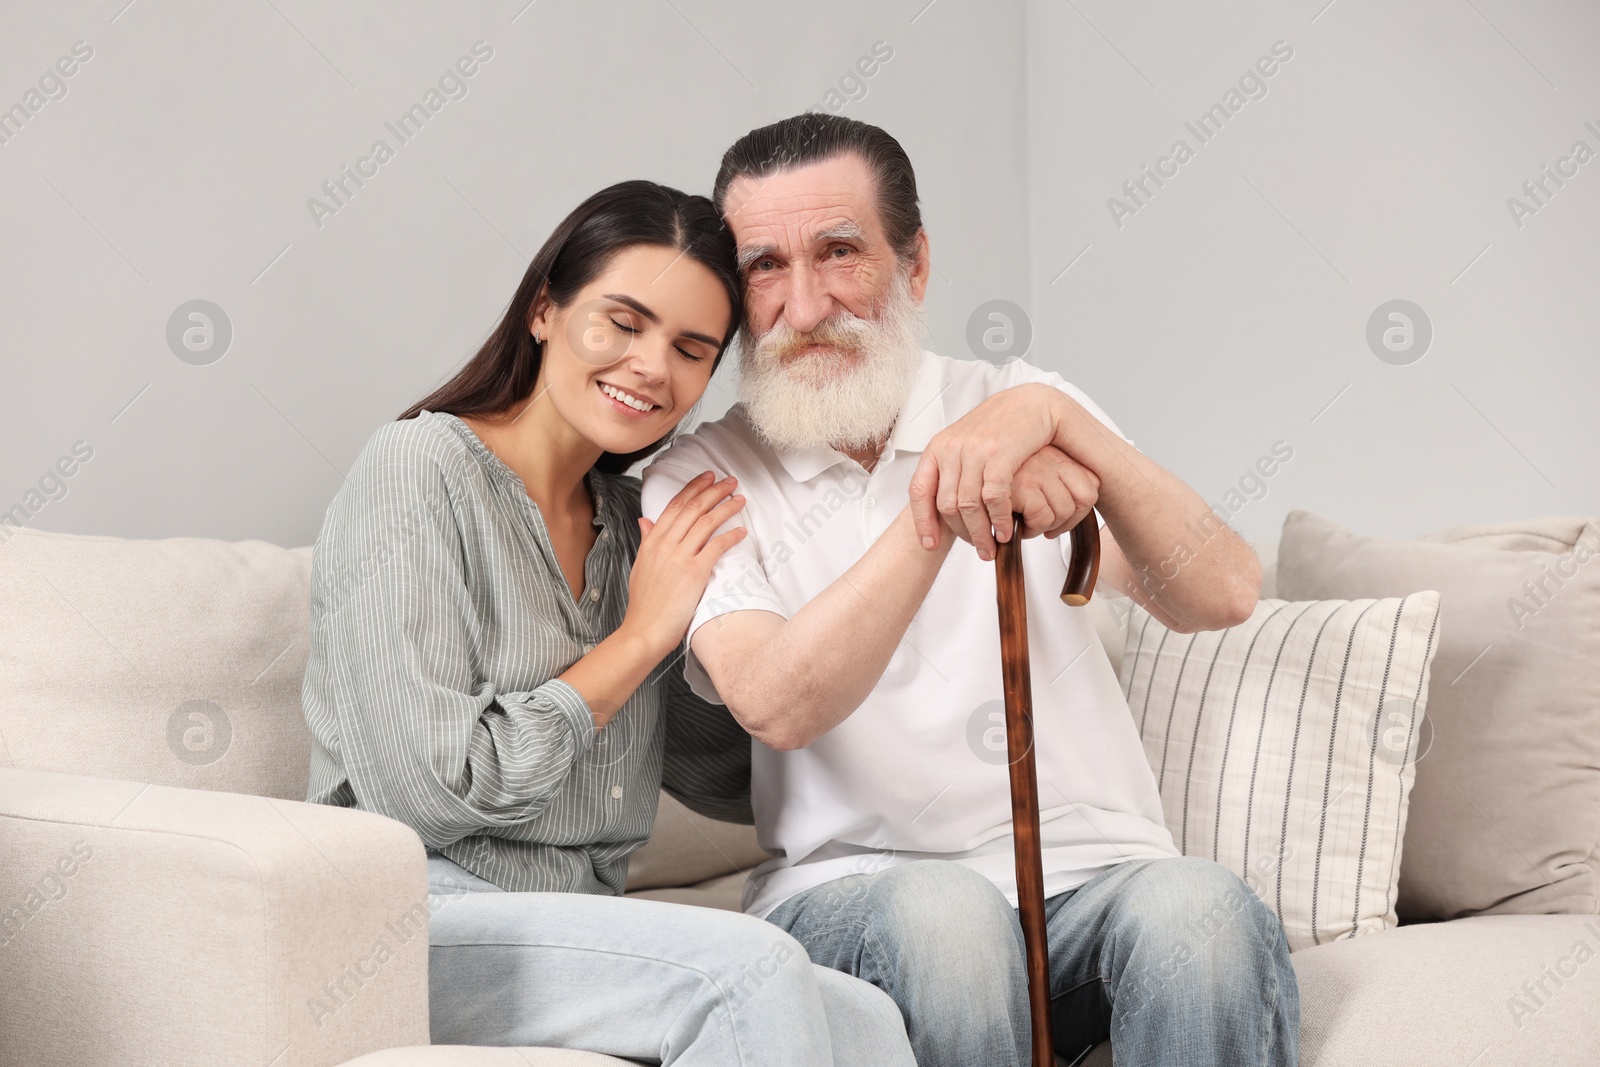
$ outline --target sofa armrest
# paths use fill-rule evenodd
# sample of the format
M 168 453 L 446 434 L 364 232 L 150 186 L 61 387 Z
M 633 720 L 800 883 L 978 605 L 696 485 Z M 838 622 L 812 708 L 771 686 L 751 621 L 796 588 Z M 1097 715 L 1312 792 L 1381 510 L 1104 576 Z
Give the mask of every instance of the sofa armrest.
M 283 800 L 44 772 L 0 768 L 0 965 L 6 989 L 0 1000 L 0 1043 L 8 1061 L 43 1066 L 111 1062 L 286 1067 L 339 1064 L 360 1054 L 392 1046 L 428 1044 L 428 904 L 424 848 L 410 827 L 374 813 Z

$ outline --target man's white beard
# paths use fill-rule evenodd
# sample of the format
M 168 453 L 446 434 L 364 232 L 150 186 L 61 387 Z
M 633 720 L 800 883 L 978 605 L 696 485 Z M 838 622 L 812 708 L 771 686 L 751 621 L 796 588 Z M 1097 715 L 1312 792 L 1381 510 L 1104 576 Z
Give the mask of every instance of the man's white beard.
M 747 325 L 740 326 L 740 376 L 737 393 L 757 434 L 776 450 L 799 450 L 820 445 L 847 451 L 867 448 L 884 438 L 893 426 L 920 367 L 922 338 L 926 335 L 923 309 L 911 296 L 908 271 L 896 270 L 876 319 L 862 319 L 844 310 L 805 333 L 797 333 L 781 320 L 757 341 L 752 339 Z M 812 344 L 828 345 L 834 351 L 798 356 L 785 365 L 781 357 Z

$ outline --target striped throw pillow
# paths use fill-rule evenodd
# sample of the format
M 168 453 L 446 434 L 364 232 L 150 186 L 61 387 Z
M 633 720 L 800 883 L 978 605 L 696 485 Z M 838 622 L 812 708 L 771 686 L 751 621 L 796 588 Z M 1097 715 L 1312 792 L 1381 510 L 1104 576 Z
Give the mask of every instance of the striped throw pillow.
M 1427 685 L 1437 634 L 1440 595 L 1431 589 L 1401 598 L 1303 601 L 1261 599 L 1249 621 L 1226 630 L 1175 634 L 1136 605 L 1130 615 L 1120 680 L 1159 786 L 1167 826 L 1183 854 L 1209 857 L 1237 873 L 1281 917 L 1291 951 L 1393 926 L 1400 848 L 1417 759 L 1424 758 L 1431 734 L 1425 715 Z

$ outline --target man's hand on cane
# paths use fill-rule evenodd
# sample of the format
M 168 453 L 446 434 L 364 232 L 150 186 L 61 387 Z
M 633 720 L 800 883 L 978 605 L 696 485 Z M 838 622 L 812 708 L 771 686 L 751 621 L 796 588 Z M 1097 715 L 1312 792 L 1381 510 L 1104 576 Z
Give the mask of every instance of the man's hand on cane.
M 1052 444 L 1057 428 L 1050 413 L 1064 408 L 1075 415 L 1076 404 L 1049 385 L 1025 385 L 997 393 L 932 438 L 909 485 L 909 496 L 918 534 L 925 548 L 937 543 L 945 524 L 978 549 L 981 559 L 994 559 L 996 536 L 1010 540 L 1013 511 L 1025 516 L 1021 536 L 1058 536 L 1079 522 L 1097 501 L 1101 481 L 1094 471 Z

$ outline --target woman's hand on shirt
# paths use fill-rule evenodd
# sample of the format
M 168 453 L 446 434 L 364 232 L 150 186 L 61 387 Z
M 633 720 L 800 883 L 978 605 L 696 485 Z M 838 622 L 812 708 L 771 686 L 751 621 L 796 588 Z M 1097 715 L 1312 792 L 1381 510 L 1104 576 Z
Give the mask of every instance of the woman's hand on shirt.
M 714 472 L 707 470 L 686 484 L 672 499 L 655 522 L 640 517 L 641 543 L 629 578 L 629 602 L 622 628 L 636 633 L 664 657 L 680 645 L 707 586 L 712 568 L 723 553 L 746 535 L 748 529 L 742 525 L 717 535 L 716 530 L 743 508 L 746 498 L 733 492 L 737 480 L 731 477 L 714 482 Z

